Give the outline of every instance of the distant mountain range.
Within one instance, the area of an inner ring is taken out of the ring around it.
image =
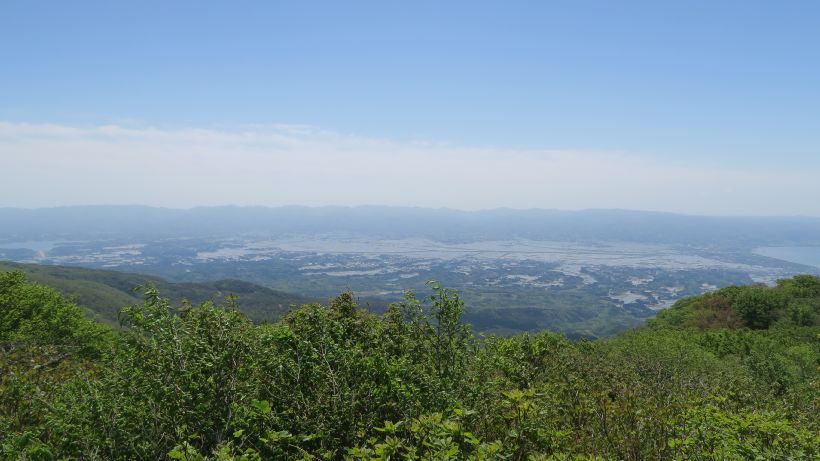
[[[77,206],[39,209],[0,208],[0,238],[7,241],[25,239],[89,238],[115,235],[119,237],[182,237],[221,236],[245,233],[273,234],[348,233],[371,235],[387,238],[426,238],[440,241],[455,242],[520,238],[568,241],[607,241],[733,246],[820,244],[820,217],[717,217],[623,210],[587,210],[579,211],[498,209],[482,211],[371,206],[353,207],[208,207],[183,210],[137,206]]]

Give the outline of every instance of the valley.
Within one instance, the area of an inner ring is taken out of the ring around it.
[[[407,290],[424,292],[426,282],[433,279],[463,292],[468,308],[468,318],[479,330],[504,334],[548,328],[579,338],[611,335],[638,324],[683,297],[702,294],[732,284],[766,283],[801,273],[820,273],[818,268],[788,262],[737,249],[730,250],[691,245],[634,242],[537,240],[524,238],[446,242],[425,238],[393,238],[353,233],[328,233],[271,235],[259,232],[238,236],[162,237],[44,240],[9,241],[0,244],[0,257],[19,262],[105,269],[159,276],[171,281],[207,283],[222,279],[245,280],[271,289],[317,299],[328,299],[348,288],[373,310],[382,311],[389,303],[401,300]]]

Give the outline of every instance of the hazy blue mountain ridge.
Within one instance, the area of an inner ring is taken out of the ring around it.
[[[353,233],[392,238],[418,237],[450,242],[524,238],[541,240],[590,241],[600,240],[683,244],[747,246],[773,244],[820,244],[820,218],[806,217],[717,217],[623,210],[594,210],[570,211],[535,209],[526,210],[498,209],[480,211],[374,206],[348,207],[241,207],[233,206],[193,208],[184,210],[141,206],[77,206],[39,209],[0,208],[0,239],[66,238],[94,235],[147,236],[210,236],[243,233]]]

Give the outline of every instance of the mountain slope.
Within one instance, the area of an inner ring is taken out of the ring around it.
[[[151,297],[122,311],[125,329],[111,329],[84,318],[79,308],[45,285],[29,283],[20,272],[0,274],[0,447],[0,459],[322,459],[371,461],[377,459],[500,459],[585,460],[599,459],[808,460],[820,455],[818,391],[820,278],[805,275],[779,281],[778,286],[732,286],[711,294],[683,299],[655,322],[608,339],[574,342],[550,332],[479,338],[461,320],[465,305],[456,291],[435,284],[423,299],[411,295],[379,317],[361,309],[351,292],[344,292],[327,304],[305,304],[275,323],[255,324],[231,308],[207,303],[181,310]]]
[[[71,267],[13,263],[2,261],[0,265],[0,272],[18,270],[24,272],[30,280],[50,286],[66,296],[73,296],[76,300],[77,304],[84,307],[104,321],[112,323],[117,322],[119,309],[124,306],[142,303],[141,293],[134,291],[135,287],[152,283],[157,287],[161,295],[170,299],[172,303],[177,304],[185,299],[196,305],[209,300],[218,301],[230,295],[237,296],[240,310],[254,321],[276,321],[293,306],[297,306],[314,301],[310,298],[271,289],[247,282],[235,280],[221,280],[212,282],[192,283],[172,283],[158,277],[141,274]]]

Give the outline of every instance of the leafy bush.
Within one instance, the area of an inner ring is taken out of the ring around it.
[[[145,288],[143,304],[121,309],[122,330],[115,332],[83,318],[81,310],[44,286],[27,283],[19,274],[0,275],[0,435],[0,457],[12,459],[135,459],[240,460],[287,459],[413,460],[752,459],[812,459],[818,456],[818,372],[820,336],[815,320],[818,293],[816,277],[781,281],[777,288],[737,287],[682,301],[645,327],[607,340],[573,342],[548,331],[535,335],[476,337],[462,320],[465,308],[458,293],[431,282],[431,294],[420,299],[412,293],[378,317],[360,308],[352,293],[345,292],[327,304],[306,304],[276,323],[256,325],[235,310],[236,302],[172,305],[152,287]]]

